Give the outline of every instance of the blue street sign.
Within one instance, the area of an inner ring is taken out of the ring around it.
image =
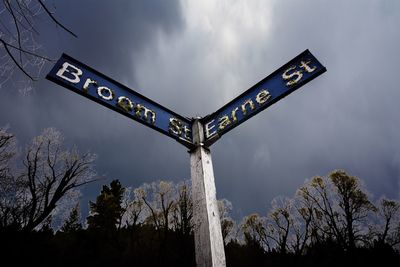
[[[311,54],[309,50],[306,50],[286,64],[265,78],[221,108],[215,112],[203,118],[202,123],[204,127],[205,145],[209,146],[219,139],[223,135],[258,113],[270,106],[297,89],[326,71],[326,68]]]
[[[106,76],[65,54],[64,53],[47,76],[48,79],[72,91],[88,98],[104,106],[120,113],[128,117],[175,139],[179,142],[190,148],[192,147],[192,121],[175,113],[168,109]]]

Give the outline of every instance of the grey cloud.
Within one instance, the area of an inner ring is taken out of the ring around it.
[[[399,165],[393,163],[400,148],[398,139],[399,130],[396,124],[399,107],[396,103],[400,96],[396,82],[396,67],[399,57],[396,51],[400,40],[395,21],[399,19],[399,14],[388,13],[384,5],[374,1],[354,2],[334,2],[292,1],[276,3],[273,14],[274,25],[273,30],[275,38],[268,46],[270,51],[274,51],[270,61],[277,62],[290,53],[295,54],[299,49],[308,48],[327,66],[328,72],[268,110],[237,130],[242,133],[226,137],[215,149],[222,151],[220,167],[230,165],[229,169],[216,167],[216,173],[227,182],[234,176],[243,181],[237,189],[222,192],[229,199],[241,194],[245,202],[238,202],[246,210],[251,210],[255,199],[262,199],[267,203],[278,194],[294,194],[296,188],[303,183],[304,179],[316,175],[324,175],[336,168],[344,168],[350,173],[364,179],[368,188],[377,197],[383,194],[397,198],[399,190]],[[258,151],[261,145],[269,161],[265,166],[257,166],[250,168],[254,151]],[[233,155],[238,154],[231,151],[240,151],[243,164],[230,164]],[[228,138],[232,139],[233,146],[227,146]],[[260,69],[261,65],[253,68]],[[394,1],[387,1],[395,5]]]
[[[174,178],[180,180],[188,178],[189,168],[170,168],[170,166],[184,165],[186,150],[175,142],[141,125],[75,94],[49,81],[43,79],[35,84],[35,90],[25,97],[19,94],[16,88],[3,88],[0,109],[0,125],[9,124],[12,132],[16,133],[20,144],[24,144],[32,137],[39,134],[45,127],[57,127],[65,136],[67,146],[77,145],[81,151],[89,150],[99,155],[96,168],[100,177],[107,178],[99,183],[86,187],[83,197],[85,207],[88,199],[93,199],[100,189],[101,183],[107,183],[116,178],[120,179],[124,184],[137,186],[146,181]],[[109,76],[133,88],[135,87],[135,57],[148,48],[148,44],[161,36],[172,36],[182,28],[183,24],[180,3],[176,1],[159,1],[120,1],[119,5],[112,1],[56,1],[57,17],[78,35],[78,39],[72,38],[47,21],[40,23],[41,34],[40,39],[46,46],[46,50],[52,58],[58,58],[63,51]],[[184,155],[180,158],[170,157],[171,152]],[[50,63],[42,74],[43,76],[50,70]]]
[[[399,197],[400,165],[400,149],[398,119],[400,94],[397,84],[400,38],[398,27],[400,17],[398,1],[359,1],[246,1],[217,6],[219,12],[199,9],[195,14],[188,13],[188,6],[201,2],[127,1],[120,5],[110,1],[69,1],[56,3],[61,19],[80,36],[76,41],[64,36],[51,49],[51,53],[58,56],[63,51],[185,116],[205,115],[214,111],[307,48],[327,67],[329,71],[224,136],[212,148],[218,196],[232,201],[238,217],[253,212],[265,213],[271,200],[278,195],[292,196],[304,180],[315,175],[325,175],[334,169],[341,168],[363,179],[374,196]],[[76,144],[83,150],[89,149],[99,154],[98,171],[109,179],[118,178],[127,186],[137,186],[144,182],[160,179],[177,181],[189,178],[189,159],[185,149],[172,140],[43,79],[36,86],[35,92],[30,97],[22,97],[10,91],[2,91],[0,125],[9,124],[23,140],[40,132],[43,127],[55,126],[64,133],[69,144]],[[84,197],[94,199],[99,186],[86,188]],[[216,20],[207,22],[207,15]],[[271,11],[261,14],[255,8],[259,10]],[[213,2],[201,1],[207,6]],[[246,26],[246,20],[254,23]]]

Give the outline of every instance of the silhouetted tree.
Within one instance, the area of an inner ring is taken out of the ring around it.
[[[162,230],[166,233],[169,228],[172,216],[172,212],[175,202],[175,189],[172,183],[164,181],[159,182],[150,184],[144,184],[140,189],[140,194],[143,201],[149,213],[148,221],[152,223],[157,230]]]
[[[6,176],[6,172],[7,172],[9,161],[15,156],[16,152],[15,143],[15,139],[14,135],[8,132],[6,128],[0,128],[0,177]]]
[[[266,219],[262,217],[258,214],[252,214],[245,217],[241,223],[240,228],[243,233],[245,243],[249,245],[259,247],[270,252],[271,248],[270,243],[268,237],[268,231],[266,227]]]
[[[10,166],[9,166],[11,159],[15,156],[16,152],[15,145],[15,137],[4,128],[0,128],[0,228],[10,227],[11,222],[14,215],[14,209],[12,209],[14,200],[13,194],[14,196],[13,178],[10,172]],[[17,227],[19,225],[14,225]]]
[[[76,205],[71,211],[68,218],[67,219],[62,226],[60,230],[63,232],[68,233],[70,233],[78,231],[82,229],[82,226],[80,222],[79,209],[79,205]]]
[[[132,188],[126,188],[124,192],[124,196],[122,204],[123,210],[125,211],[123,215],[123,221],[122,223],[129,228],[134,228],[138,225],[142,223],[144,214],[144,203],[141,197],[141,193],[140,189],[137,188],[132,190]]]
[[[54,232],[52,226],[52,219],[49,215],[40,225],[39,233],[44,233],[51,236]]]
[[[233,231],[235,227],[235,223],[233,219],[229,216],[229,214],[233,208],[231,202],[226,199],[222,199],[217,201],[219,216],[220,218],[222,235],[225,245],[233,238]]]
[[[354,176],[350,176],[342,170],[338,170],[333,172],[326,178],[319,176],[315,177],[298,191],[304,202],[310,202],[309,206],[315,206],[313,218],[319,221],[314,225],[318,225],[320,233],[327,238],[333,238],[343,247],[347,249],[351,249],[355,248],[356,242],[364,240],[362,239],[363,224],[370,213],[376,210],[361,187],[359,179]]]
[[[77,188],[94,180],[94,172],[92,168],[92,164],[95,158],[93,154],[87,153],[80,155],[76,149],[66,150],[62,149],[62,143],[63,139],[60,133],[54,129],[50,128],[44,130],[42,134],[34,138],[25,153],[22,169],[9,171],[6,179],[1,179],[1,185],[2,189],[0,192],[1,205],[0,214],[2,228],[12,227],[26,231],[32,231],[51,216],[57,206],[60,202],[68,193]]]
[[[376,241],[379,245],[387,244],[394,248],[400,243],[400,205],[399,201],[389,199],[385,198],[381,198],[378,205],[377,215],[378,217],[378,223],[372,227],[370,235],[371,239]]]
[[[339,266],[388,265],[400,261],[400,255],[395,246],[399,242],[400,232],[399,218],[400,208],[398,201],[382,198],[379,203],[377,210],[369,206],[364,197],[352,195],[346,187],[356,192],[361,188],[353,185],[354,180],[341,173],[337,176],[315,177],[301,188],[294,198],[275,198],[272,202],[272,207],[266,218],[254,213],[245,217],[240,225],[240,232],[235,238],[225,239],[225,250],[228,267],[245,266]],[[72,210],[61,231],[54,234],[50,226],[52,217],[48,217],[32,232],[0,232],[3,246],[0,250],[11,259],[16,254],[19,258],[28,259],[30,265],[53,266],[55,261],[61,266],[76,266],[84,264],[94,266],[195,266],[194,241],[192,232],[185,232],[192,228],[191,215],[193,208],[189,187],[185,182],[175,185],[171,182],[159,182],[133,189],[126,189],[116,180],[102,187],[101,193],[91,205],[91,214],[88,219],[90,229],[79,230],[79,214],[76,207]],[[345,201],[351,202],[347,206],[357,212],[351,215],[355,220],[353,225],[356,241],[352,249],[347,243],[340,243],[335,234],[329,216],[333,217],[343,239],[348,243]],[[228,218],[234,222],[228,215],[233,206],[226,200],[219,200],[219,211],[221,219]],[[368,206],[361,209],[351,201],[360,200],[360,204]],[[328,214],[321,208],[332,207],[332,214]],[[368,234],[365,224],[372,226]],[[164,221],[166,217],[169,221],[167,229]],[[93,231],[93,229],[102,229],[107,231]],[[359,242],[363,238],[371,241]],[[159,214],[155,219],[152,214]],[[121,215],[125,223],[121,223]],[[377,217],[369,216],[374,213]]]
[[[277,250],[282,254],[286,254],[289,248],[289,235],[292,229],[293,223],[293,218],[292,209],[293,201],[290,199],[285,199],[280,203],[274,203],[273,208],[269,214],[270,221],[268,225],[268,235],[271,239],[275,241],[277,245]],[[274,202],[277,202],[276,198]]]
[[[173,219],[174,229],[184,235],[188,235],[192,233],[193,229],[193,224],[192,220],[193,216],[193,204],[191,194],[191,188],[186,182],[182,182],[176,186],[177,198],[174,205],[173,210]]]
[[[87,220],[89,229],[97,229],[109,231],[113,231],[120,227],[122,218],[124,211],[122,207],[122,201],[124,189],[118,180],[113,180],[110,184],[110,186],[104,185],[99,196],[96,197],[96,203],[90,202],[90,214]]]
[[[302,255],[310,241],[310,236],[311,238],[313,228],[312,223],[312,209],[308,207],[301,206],[301,204],[295,207],[295,214],[292,223],[292,234],[291,238],[290,243],[291,248],[296,255]]]

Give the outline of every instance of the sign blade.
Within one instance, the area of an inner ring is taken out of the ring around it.
[[[215,112],[203,118],[202,122],[204,126],[205,145],[209,146],[216,142],[220,137],[252,117],[288,95],[326,71],[326,68],[313,56],[309,50],[306,50],[246,91],[228,103]]]
[[[189,148],[193,148],[192,139],[192,120],[179,115],[148,98],[134,91],[88,66],[65,54],[64,53],[46,77],[46,78],[70,90],[94,101],[121,114],[141,123],[166,135],[175,139],[182,144]]]

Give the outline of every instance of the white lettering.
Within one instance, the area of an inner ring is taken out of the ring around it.
[[[226,128],[227,126],[231,124],[231,121],[230,121],[228,116],[226,115],[225,115],[220,118],[219,119],[219,125],[218,130],[222,130]]]
[[[138,117],[143,118],[141,112],[144,111],[144,120],[148,120],[148,115],[150,112],[151,116],[151,123],[154,124],[156,119],[156,115],[155,112],[140,104],[138,104],[134,107],[135,115]]]
[[[113,91],[113,90],[110,89],[104,86],[100,86],[99,88],[98,86],[97,93],[98,95],[105,100],[111,100],[113,99],[115,95]]]
[[[179,137],[182,133],[182,122],[179,120],[175,118],[170,118],[169,121],[169,131],[176,135],[179,135]]]
[[[215,129],[215,125],[212,125],[210,128],[209,126],[215,121],[214,119],[209,122],[205,124],[205,134],[207,139],[214,135],[215,133],[216,135],[216,130],[212,131],[214,132],[210,132],[214,127]]]
[[[133,104],[131,100],[127,97],[123,96],[119,96],[121,97],[118,97],[117,106],[121,108],[127,112],[129,112],[133,110]]]
[[[290,68],[285,71],[282,75],[282,77],[285,81],[287,80],[291,80],[286,83],[287,86],[292,86],[299,82],[302,77],[303,76],[302,71],[296,71],[290,74],[287,73],[290,72],[290,71],[296,69],[296,66],[291,66]],[[292,79],[293,78],[295,79]]]
[[[231,115],[233,122],[236,122],[237,121],[236,112],[237,111],[240,109],[237,107],[233,109],[231,113]]]
[[[60,68],[56,74],[57,76],[62,78],[63,79],[75,84],[80,82],[80,80],[79,76],[83,75],[82,74],[82,70],[67,62],[64,62],[62,66],[62,68]],[[72,75],[74,77],[72,78],[68,77],[63,74],[66,72]],[[72,69],[76,72],[71,72],[73,71],[71,69]],[[70,69],[68,69],[69,67]]]
[[[256,102],[260,105],[264,104],[271,96],[269,92],[267,90],[263,90],[259,92],[256,96]]]
[[[306,72],[310,73],[316,70],[317,66],[316,68],[315,66],[311,68],[308,64],[312,63],[311,62],[310,60],[306,61],[301,61],[300,65],[300,69],[301,68],[305,69]]]
[[[90,84],[94,84],[96,87],[97,83],[97,82],[89,78],[88,77],[83,86],[83,89],[87,94],[89,86]]]
[[[249,104],[250,110],[251,112],[254,108],[254,105],[251,99],[246,100],[244,103],[243,103],[241,107],[243,114],[244,115],[248,114],[247,113],[246,105]]]

